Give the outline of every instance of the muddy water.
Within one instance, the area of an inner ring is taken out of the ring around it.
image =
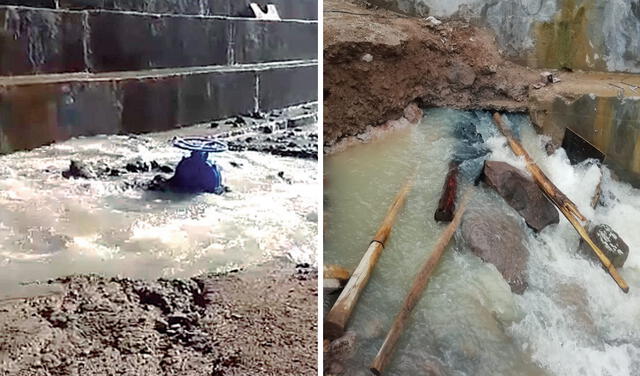
[[[313,264],[315,260],[317,235],[317,165],[315,161],[278,157],[256,152],[228,152],[212,156],[222,168],[224,182],[232,191],[223,195],[206,194],[190,196],[146,192],[138,188],[127,188],[127,182],[152,180],[156,173],[128,174],[122,177],[97,180],[66,180],[60,174],[68,168],[70,159],[104,162],[113,167],[122,167],[131,159],[141,159],[175,167],[185,152],[170,146],[169,141],[174,135],[205,134],[212,132],[209,128],[195,127],[180,130],[134,137],[122,136],[105,136],[77,139],[27,152],[17,153],[0,157],[0,287],[5,294],[20,282],[52,278],[77,273],[96,273],[143,278],[174,277],[189,277],[200,273],[246,266],[276,259]]]
[[[439,367],[453,375],[640,375],[640,246],[640,191],[612,180],[606,167],[603,173],[594,165],[570,166],[563,149],[548,158],[543,150],[544,140],[533,131],[527,117],[512,115],[507,118],[518,130],[526,147],[553,181],[575,201],[584,214],[596,223],[608,223],[625,239],[632,251],[621,273],[632,289],[626,296],[597,265],[577,255],[578,237],[565,218],[536,235],[528,229],[525,242],[530,254],[528,265],[529,287],[523,295],[515,295],[494,267],[471,254],[461,242],[455,242],[446,253],[398,345],[386,375],[418,375]],[[418,168],[418,179],[351,321],[351,327],[359,336],[356,354],[346,365],[348,375],[365,375],[418,269],[431,250],[444,226],[435,224],[433,217],[449,159],[457,143],[450,130],[459,121],[475,121],[491,152],[488,159],[507,161],[523,168],[523,162],[514,158],[486,114],[436,109],[427,111],[418,127],[397,131],[376,142],[357,146],[325,158],[325,261],[355,268],[393,196],[413,169]],[[481,185],[470,206],[481,209],[490,205],[517,216],[498,196]],[[588,205],[602,174],[605,205],[594,211]],[[325,311],[331,302],[330,298],[324,301]]]

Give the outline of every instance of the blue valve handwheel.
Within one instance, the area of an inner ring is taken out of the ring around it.
[[[191,151],[195,151],[209,153],[217,153],[224,152],[228,150],[227,144],[221,141],[214,139],[206,137],[200,137],[196,136],[192,137],[176,137],[172,140],[173,146],[181,149]]]

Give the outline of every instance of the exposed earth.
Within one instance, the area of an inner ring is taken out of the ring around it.
[[[0,301],[0,374],[7,375],[283,375],[317,375],[317,272],[304,265],[293,268],[273,265],[259,270],[237,272],[219,276],[207,275],[186,279],[147,281],[89,276],[74,276],[46,282],[50,292],[40,297]]]
[[[366,126],[379,124],[402,117],[404,107],[415,101],[420,107],[431,106],[465,109],[489,109],[515,111],[526,111],[529,85],[539,79],[539,73],[502,59],[491,32],[460,21],[448,21],[435,26],[424,19],[407,17],[393,12],[379,9],[368,9],[354,3],[328,0],[324,6],[324,142],[327,147],[343,138],[361,133]]]

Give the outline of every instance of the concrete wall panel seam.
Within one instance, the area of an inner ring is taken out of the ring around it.
[[[77,72],[65,74],[54,73],[50,74],[13,76],[9,77],[0,77],[0,87],[7,86],[14,86],[27,85],[41,83],[53,83],[83,81],[92,82],[108,81],[128,79],[134,78],[141,79],[174,75],[193,74],[212,72],[237,72],[248,71],[255,72],[296,67],[309,67],[318,65],[318,60],[299,60],[295,61],[282,61],[254,64],[237,64],[233,66],[211,66],[171,68],[137,71],[126,71],[120,72],[98,73]]]

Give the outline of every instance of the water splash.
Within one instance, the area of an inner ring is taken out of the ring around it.
[[[31,151],[0,156],[0,263],[3,267],[0,286],[7,289],[24,280],[42,280],[77,273],[100,273],[144,278],[171,277],[189,277],[206,271],[221,271],[279,259],[300,263],[315,264],[317,233],[317,206],[316,161],[277,157],[255,152],[230,152],[215,156],[232,191],[222,196],[212,195],[182,196],[145,192],[122,183],[124,179],[152,180],[155,172],[104,180],[66,180],[61,175],[73,158],[93,163],[99,161],[118,167],[135,158],[175,166],[185,153],[170,146],[169,141],[174,135],[190,133],[205,134],[211,129],[198,127],[142,136],[101,136],[76,139]]]
[[[613,180],[608,169],[589,162],[572,167],[563,149],[548,157],[544,147],[546,139],[536,134],[526,115],[507,115],[506,120],[517,129],[524,146],[553,182],[570,197],[593,223],[607,223],[628,243],[631,253],[621,273],[631,287],[630,293],[624,295],[600,266],[577,253],[579,238],[567,220],[562,217],[558,225],[549,226],[538,234],[528,229],[526,243],[530,253],[528,265],[529,287],[522,296],[514,295],[494,266],[483,262],[460,245],[448,250],[411,318],[386,375],[424,374],[434,358],[445,364],[449,373],[455,375],[640,375],[640,252],[640,234],[637,230],[640,220],[640,190]],[[433,109],[427,111],[421,124],[367,144],[355,146],[326,158],[325,217],[325,262],[351,267],[356,265],[382,218],[390,199],[414,166],[419,166],[419,177],[351,322],[351,329],[360,334],[358,354],[346,364],[347,374],[365,375],[420,265],[429,254],[443,227],[432,220],[455,141],[451,130],[460,122],[473,121],[491,151],[488,159],[505,161],[524,170],[524,161],[514,156],[493,124],[489,113]],[[501,209],[518,217],[493,191],[482,188],[473,205],[499,205]],[[601,176],[603,180],[603,206],[592,210],[590,203]],[[325,309],[332,303],[330,298],[324,301]]]

